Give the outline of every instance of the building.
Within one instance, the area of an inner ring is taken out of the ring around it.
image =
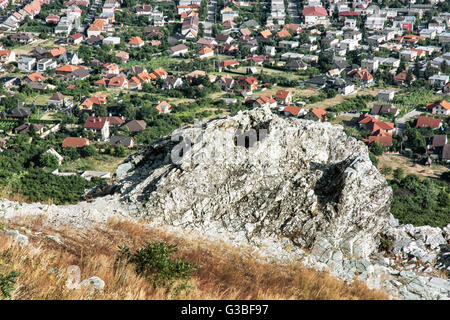
[[[36,58],[27,56],[23,56],[19,59],[18,64],[19,71],[20,70],[26,72],[30,72],[35,68],[36,64]]]
[[[49,107],[52,106],[59,108],[67,107],[71,107],[72,105],[69,98],[58,92],[54,94],[48,99],[47,104]]]
[[[429,76],[428,82],[429,80],[430,86],[431,84],[434,88],[441,89],[449,82],[450,76],[446,75],[434,75],[430,77]]]
[[[109,138],[110,131],[109,130],[109,122],[107,118],[103,117],[99,118],[95,117],[88,117],[84,126],[84,129],[93,131],[96,135],[100,135],[102,140],[105,141]]]
[[[170,48],[170,53],[171,51],[172,56],[183,56],[188,53],[188,48],[186,45],[182,44],[178,44]]]
[[[321,6],[309,6],[311,7],[306,7],[302,10],[302,14],[304,18],[305,24],[309,26],[322,24],[323,25],[327,25],[329,24],[328,15],[326,9]]]
[[[42,73],[48,70],[55,69],[57,66],[57,62],[51,59],[47,58],[43,58],[37,62],[37,72]]]
[[[381,90],[378,94],[378,101],[383,102],[390,102],[394,99],[395,93],[395,91],[391,90]]]
[[[292,102],[292,94],[290,91],[284,90],[278,90],[275,95],[275,99],[279,104],[286,105],[290,105]]]
[[[64,139],[62,143],[62,148],[71,147],[77,148],[81,148],[85,146],[90,144],[90,143],[89,139],[85,138],[77,137],[68,137]]]
[[[430,117],[424,116],[419,116],[417,119],[416,126],[414,127],[419,128],[424,128],[437,129],[441,127],[442,125],[442,120],[437,118]]]
[[[445,115],[450,115],[450,103],[449,103],[445,100],[442,101],[433,103],[428,103],[426,106],[428,110],[432,112],[432,114]]]

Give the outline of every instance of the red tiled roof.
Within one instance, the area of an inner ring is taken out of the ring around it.
[[[450,110],[450,103],[449,103],[445,100],[444,100],[440,102],[431,103],[427,103],[426,105],[427,109],[432,110],[434,108],[438,106],[440,106],[446,110]]]
[[[63,148],[71,146],[71,147],[78,148],[84,147],[84,146],[89,144],[89,140],[86,138],[70,137],[68,137],[63,140],[62,145]]]
[[[359,16],[360,14],[360,12],[354,11],[342,11],[337,15],[342,16]]]
[[[367,142],[370,144],[375,142],[379,143],[385,147],[390,147],[393,145],[392,140],[392,136],[390,135],[378,135],[376,136],[369,136],[369,138]]]
[[[302,108],[295,106],[293,106],[289,105],[291,106],[286,106],[283,110],[284,112],[288,112],[293,115],[296,116],[297,116],[302,109]]]
[[[416,128],[430,128],[434,129],[439,128],[442,122],[442,120],[436,118],[424,116],[419,116],[417,119]]]
[[[318,107],[316,108],[311,110],[312,113],[318,118],[323,120],[325,119],[326,111],[322,108]]]
[[[326,9],[320,6],[312,6],[310,7],[306,7],[302,10],[302,14],[305,16],[327,16],[327,12]]]
[[[284,100],[289,96],[290,92],[286,90],[278,90],[275,95],[275,98],[282,99]]]
[[[104,127],[106,122],[106,118],[88,117],[85,123],[84,128],[87,129],[101,129]]]

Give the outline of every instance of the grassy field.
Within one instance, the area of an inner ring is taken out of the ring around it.
[[[344,96],[340,94],[336,95],[334,98],[326,99],[322,101],[311,104],[307,104],[306,107],[314,108],[319,107],[326,109],[328,108],[336,105],[342,103],[345,99],[354,97],[360,95],[365,95],[369,94],[373,96],[377,96],[380,90],[386,90],[382,88],[363,88],[354,93]]]
[[[378,166],[379,169],[383,168],[383,166],[387,166],[392,168],[394,170],[399,167],[403,168],[406,174],[415,174],[421,177],[426,177],[440,179],[440,175],[444,172],[450,170],[450,168],[442,165],[436,164],[432,164],[431,167],[413,163],[411,159],[401,155],[395,154],[385,154],[377,157],[379,161]]]
[[[101,154],[94,156],[85,158],[81,158],[77,160],[68,162],[63,162],[60,171],[69,172],[84,171],[89,170],[107,172],[114,173],[119,164],[123,162],[127,157],[113,157],[115,156]]]

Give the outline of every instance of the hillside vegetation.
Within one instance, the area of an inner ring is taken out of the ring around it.
[[[292,262],[285,265],[264,261],[249,252],[247,248],[235,248],[225,243],[205,241],[198,238],[191,240],[174,236],[161,230],[147,228],[142,225],[130,222],[109,221],[106,227],[98,227],[82,231],[71,229],[56,231],[40,218],[21,218],[21,221],[7,224],[7,228],[27,232],[21,226],[27,227],[30,246],[21,247],[14,244],[0,233],[0,274],[8,275],[12,271],[18,272],[19,276],[15,278],[10,299],[211,299],[388,299],[387,295],[381,292],[369,290],[363,283],[356,281],[352,284],[347,284],[332,277],[328,274],[307,269],[298,262]],[[154,286],[154,282],[137,274],[135,265],[114,265],[120,253],[118,246],[123,245],[135,249],[144,247],[151,241],[162,241],[178,248],[173,258],[196,267],[192,269],[192,277],[189,281],[189,290],[183,290],[177,294],[169,294],[164,286]],[[84,289],[68,290],[65,284],[68,276],[65,270],[71,265],[77,265],[81,271],[81,280],[96,275],[105,281],[104,293],[91,295]],[[48,238],[45,234],[58,235],[64,246]]]

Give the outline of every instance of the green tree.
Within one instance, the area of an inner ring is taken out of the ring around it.
[[[80,155],[83,157],[88,157],[96,155],[98,153],[96,149],[96,148],[91,145],[86,145],[80,149]]]
[[[115,151],[113,151],[113,155],[117,157],[122,157],[126,156],[126,150],[124,146],[120,145],[116,146],[113,150]]]
[[[396,179],[398,181],[402,180],[405,174],[404,171],[404,169],[400,167],[396,168],[393,172],[393,176],[395,180]]]
[[[382,155],[385,150],[384,146],[377,142],[373,142],[370,147],[370,151],[374,154],[378,156]]]
[[[39,160],[39,164],[41,167],[56,168],[59,166],[59,162],[57,158],[57,157],[52,154],[48,153],[44,153],[40,155]]]
[[[64,156],[70,160],[76,160],[80,158],[80,155],[76,148],[72,147],[73,146],[69,146],[64,148],[64,153],[63,151]]]

